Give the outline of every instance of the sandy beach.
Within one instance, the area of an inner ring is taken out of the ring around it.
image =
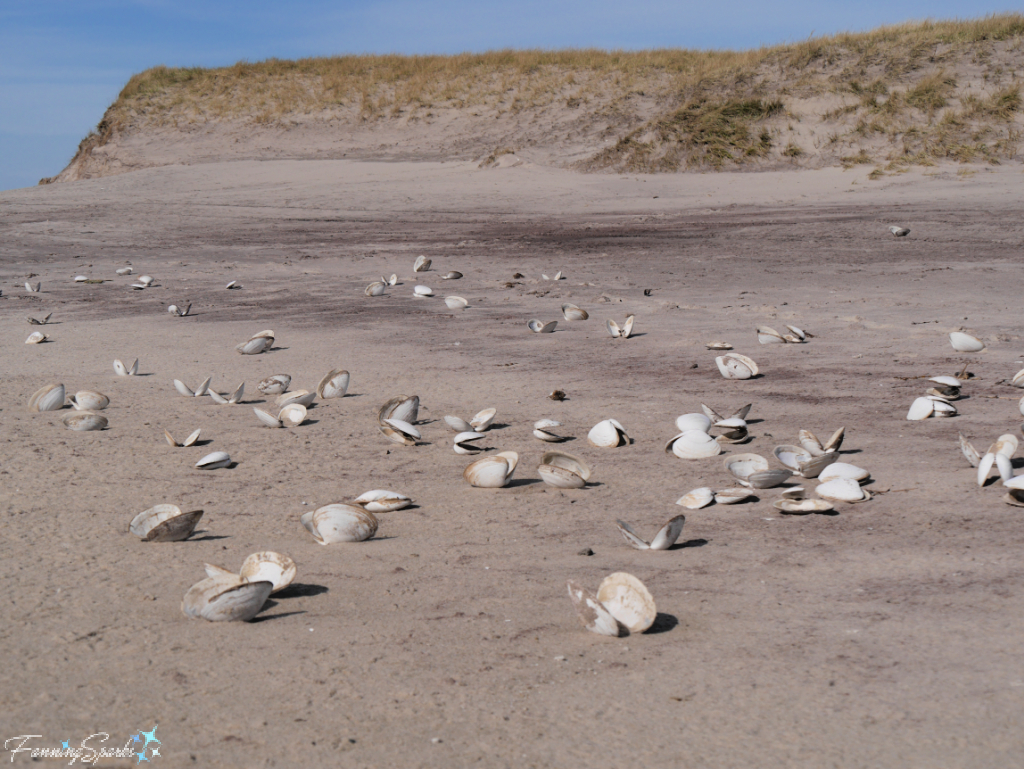
[[[0,338],[4,385],[0,395],[3,596],[0,737],[35,734],[40,747],[108,732],[113,743],[158,724],[162,765],[178,767],[746,767],[1004,769],[1024,762],[1024,583],[1022,510],[1004,504],[998,480],[981,489],[956,443],[959,430],[983,452],[1001,433],[1020,433],[1019,391],[1007,382],[1023,366],[1020,319],[1021,166],[934,166],[869,181],[870,168],[680,175],[579,174],[509,157],[499,164],[348,160],[252,160],[150,168],[116,176],[0,193]],[[845,425],[843,460],[870,470],[872,499],[825,515],[781,516],[773,488],[742,504],[683,511],[674,501],[692,488],[735,486],[722,464],[728,453],[771,454],[805,428],[826,436]],[[250,623],[210,623],[183,617],[180,600],[208,563],[236,571],[247,554],[268,548],[296,561],[298,578]],[[616,570],[635,574],[650,589],[660,614],[650,631],[615,639],[586,632],[572,611],[565,580],[591,587]],[[376,538],[321,547],[299,524],[301,513],[378,487],[406,493],[415,506],[381,516]],[[750,402],[751,442],[710,460],[685,461],[663,451],[677,418],[704,403],[726,414]],[[484,448],[521,455],[513,482],[502,490],[470,488],[443,416],[469,417],[487,406],[498,410]],[[305,425],[280,431],[259,426],[251,407],[269,405],[255,383],[278,372],[310,390],[331,367],[352,372],[348,396],[314,403]],[[70,411],[29,413],[28,396],[50,381],[109,395],[108,430],[72,433],[59,420]],[[557,447],[587,460],[594,476],[583,490],[558,490],[540,482],[536,469],[546,445],[530,435],[540,418],[557,419],[569,440]],[[206,511],[197,534],[185,542],[145,543],[127,532],[132,516],[160,502]],[[954,374],[968,370],[956,418],[906,422],[907,408],[927,385],[916,377]],[[376,409],[396,394],[420,395],[420,446],[389,444],[377,431]],[[614,525],[621,518],[647,537],[679,512],[687,515],[679,547],[661,553],[630,549]],[[721,339],[758,362],[762,376],[746,381],[723,380],[705,343]],[[176,394],[173,378],[194,386],[209,375],[219,393],[245,382],[244,404],[224,406]],[[609,416],[623,424],[634,443],[612,450],[588,445],[587,430]],[[813,333],[807,344],[759,345],[754,328],[789,324]],[[265,328],[276,332],[272,351],[243,357],[232,348]],[[956,353],[946,334],[961,327],[985,341],[985,352]],[[230,452],[234,467],[204,473],[193,463],[215,449]],[[632,339],[612,339],[604,322],[637,316]],[[395,272],[400,282],[380,297],[364,297],[365,285]],[[171,448],[162,431],[183,437],[200,427],[200,446]],[[566,322],[559,308],[568,301],[589,311],[589,321]],[[111,363],[137,359],[140,376],[117,377]],[[529,332],[530,318],[560,321],[550,336]],[[454,293],[470,301],[463,312],[449,311],[441,298]],[[129,287],[141,273],[156,279],[146,291]],[[415,284],[431,286],[434,298],[413,299]],[[433,260],[430,272],[412,272],[420,254]],[[193,307],[188,318],[167,314],[169,304]],[[41,345],[23,344],[34,329],[51,337]],[[891,223],[912,228],[906,239],[890,236]],[[135,758],[103,761],[100,766],[135,766]],[[25,320],[53,312],[39,330]],[[77,274],[106,282],[76,285]]]

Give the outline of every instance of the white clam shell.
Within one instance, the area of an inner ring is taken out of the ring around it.
[[[297,574],[297,567],[295,563],[290,557],[271,551],[261,551],[249,555],[243,562],[239,572],[240,577],[250,582],[260,582],[269,581],[272,585],[271,594],[276,593],[284,589],[291,584]]]
[[[108,420],[105,416],[88,411],[76,411],[63,417],[62,422],[69,429],[75,431],[91,431],[102,430],[107,427]]]
[[[144,541],[164,542],[184,540],[191,536],[203,514],[204,510],[197,510],[184,513],[177,506],[169,504],[159,504],[136,515],[129,525],[129,531]]]
[[[678,539],[682,531],[685,521],[685,515],[677,515],[664,524],[653,539],[649,542],[640,537],[629,525],[622,521],[616,521],[617,527],[628,544],[636,549],[641,550],[661,551],[669,549]]]
[[[480,440],[484,437],[482,433],[479,433],[474,430],[460,432],[454,437],[453,448],[456,453],[464,455],[478,453],[481,449],[480,447],[473,445],[474,441]]]
[[[359,506],[342,503],[333,503],[303,514],[301,518],[302,524],[319,543],[324,545],[343,542],[359,542],[370,538],[377,532],[378,522],[374,515]]]
[[[444,417],[445,423],[453,430],[459,433],[471,432],[475,430],[470,423],[463,419],[457,416],[449,415]]]
[[[666,452],[670,451],[677,456],[683,459],[700,459],[718,455],[722,452],[721,444],[705,432],[701,430],[689,430],[680,433],[669,440],[665,447]]]
[[[532,319],[528,321],[528,327],[536,333],[552,333],[555,329],[557,325],[557,321],[552,321],[545,323],[537,319]]]
[[[197,429],[189,435],[183,442],[179,443],[173,438],[169,432],[165,430],[164,433],[166,439],[169,444],[174,447],[189,447],[195,444],[201,433],[201,429]]]
[[[267,395],[278,395],[286,392],[291,383],[292,377],[286,374],[277,374],[262,379],[257,385],[257,390],[261,393]]]
[[[28,407],[30,411],[37,412],[55,411],[60,409],[64,406],[65,400],[65,389],[63,384],[49,384],[39,389],[29,398]]]
[[[264,337],[255,337],[240,344],[235,348],[240,354],[247,355],[252,355],[262,353],[271,346],[272,341]]]
[[[926,397],[918,397],[913,402],[905,418],[909,421],[920,421],[926,419],[931,416],[934,410],[935,402]]]
[[[978,486],[984,486],[995,462],[996,455],[991,452],[987,452],[980,460],[977,469],[977,473],[976,477]]]
[[[743,488],[728,488],[715,492],[715,500],[716,504],[728,505],[729,504],[738,504],[752,497],[753,496],[749,489]]]
[[[699,413],[689,413],[678,416],[675,422],[677,428],[681,433],[692,430],[696,430],[708,433],[713,423],[712,419],[707,415]]]
[[[130,275],[133,271],[133,267],[124,267],[116,270],[115,273],[120,276]]]
[[[773,506],[784,513],[799,515],[804,515],[812,513],[822,513],[830,511],[834,509],[832,502],[824,499],[798,499],[785,498],[774,501]]]
[[[711,504],[714,500],[715,495],[712,489],[708,487],[700,487],[689,492],[677,500],[675,504],[691,509],[700,509]]]
[[[560,451],[549,451],[542,456],[541,464],[538,468],[538,474],[546,484],[559,488],[582,488],[591,476],[591,470],[587,464],[575,456]]]
[[[817,477],[819,481],[824,482],[836,478],[848,478],[860,482],[867,480],[871,476],[868,471],[852,464],[837,461],[822,470]]]
[[[386,513],[396,511],[408,507],[412,502],[411,498],[398,492],[387,490],[371,490],[356,497],[353,501],[360,504],[365,510],[374,513]]]
[[[581,623],[587,630],[604,636],[618,637],[621,633],[620,624],[602,604],[595,595],[574,581],[568,580],[567,586],[570,599]]]
[[[419,396],[408,396],[400,395],[391,399],[381,406],[378,412],[378,420],[382,420],[386,418],[393,418],[410,423],[414,423],[417,421],[420,402]]]
[[[279,418],[257,407],[253,407],[253,410],[259,421],[264,425],[269,427],[278,428],[283,426]]]
[[[735,353],[729,353],[715,359],[720,372],[724,378],[740,380],[749,379],[759,374],[759,369],[754,361],[748,357]]]
[[[30,334],[25,340],[25,344],[39,344],[47,340],[49,336],[37,331]]]
[[[567,321],[574,321],[585,320],[589,318],[589,314],[584,310],[574,304],[569,303],[561,305],[561,309],[563,315]]]
[[[957,331],[949,333],[949,340],[953,349],[959,352],[977,352],[983,350],[985,346],[981,340],[969,334]]]
[[[316,390],[318,396],[322,399],[331,399],[344,397],[347,393],[350,383],[351,376],[348,371],[339,369],[333,369],[324,376],[319,383]]]
[[[550,419],[541,419],[534,423],[532,435],[541,441],[550,442],[560,442],[565,439],[553,431],[553,428],[561,427],[558,421]]]
[[[413,290],[415,297],[428,297],[433,296],[433,292],[431,288],[427,286],[423,285],[416,285]]]
[[[505,486],[511,478],[518,461],[518,455],[514,452],[502,452],[493,456],[484,457],[475,461],[466,467],[463,473],[464,479],[472,486],[480,488],[500,488]]]
[[[835,478],[818,485],[814,492],[821,498],[834,502],[859,502],[871,497],[860,485],[856,480],[849,478]]]
[[[768,470],[769,466],[768,460],[759,455],[750,453],[732,455],[723,462],[724,466],[727,471],[740,481],[743,485],[747,485],[747,477],[755,473],[764,472]]]
[[[605,578],[598,589],[597,598],[613,617],[632,632],[637,633],[647,630],[655,621],[657,614],[656,606],[653,598],[641,581],[628,573],[616,572]]]
[[[188,397],[192,397],[196,394],[181,381],[181,380],[173,379],[173,385],[177,392],[182,395]]]
[[[468,301],[463,297],[451,295],[452,296],[446,296],[444,300],[447,307],[453,310],[465,310],[468,306]]]
[[[477,413],[470,421],[470,424],[475,431],[480,432],[486,431],[492,424],[496,415],[496,408],[487,408]]]
[[[629,444],[629,438],[623,426],[616,419],[605,419],[594,426],[588,433],[588,440],[593,446],[604,448],[612,448]]]
[[[408,438],[416,440],[421,439],[421,434],[415,426],[409,423],[399,419],[390,418],[382,421],[387,425]]]
[[[807,450],[801,447],[790,445],[783,445],[775,448],[773,452],[779,462],[792,471],[799,472],[802,464],[810,461],[813,457]]]
[[[980,453],[975,448],[962,433],[958,433],[959,439],[959,445],[964,456],[972,467],[978,467],[981,457]]]
[[[236,575],[207,578],[192,586],[185,595],[182,604],[182,611],[187,617],[205,619],[209,621],[248,621],[261,611],[273,588],[273,583],[269,581],[248,582]]]
[[[148,275],[143,275],[139,277],[138,282],[148,287],[154,282],[154,278]]]
[[[421,272],[428,271],[433,261],[423,255],[419,255],[415,261],[414,266],[414,272]]]
[[[279,395],[275,400],[275,404],[280,407],[284,407],[288,405],[295,404],[301,405],[308,408],[316,397],[316,392],[301,389]]]
[[[1010,382],[1012,386],[1020,388],[1024,388],[1024,369],[1023,369],[1014,374]]]
[[[1002,434],[989,450],[995,453],[1010,458],[1017,450],[1019,444],[1017,438],[1012,434]]]
[[[780,333],[769,327],[766,326],[762,327],[758,327],[756,331],[759,343],[763,345],[768,344],[784,344],[786,341]]]
[[[380,296],[385,293],[386,285],[384,282],[376,281],[369,284],[364,290],[364,295],[369,297]]]
[[[201,469],[217,469],[227,467],[231,462],[231,458],[226,452],[220,451],[215,451],[205,456],[196,463],[195,467]]]
[[[71,401],[73,407],[77,410],[104,410],[109,404],[109,397],[99,392],[83,390],[84,391],[78,391]]]
[[[297,403],[292,403],[282,408],[278,415],[278,419],[284,427],[293,427],[301,425],[305,421],[307,414],[307,410],[305,406]]]

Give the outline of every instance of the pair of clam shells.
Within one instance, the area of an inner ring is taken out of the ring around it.
[[[751,491],[746,488],[729,488],[715,491],[709,487],[701,487],[692,490],[678,499],[675,504],[691,509],[700,509],[708,506],[713,503],[724,505],[738,504],[752,497]]]
[[[770,344],[775,344],[792,343],[797,344],[805,342],[807,338],[812,336],[801,329],[790,325],[785,325],[789,332],[788,334],[781,334],[773,328],[765,326],[759,327],[756,330],[758,342],[763,345]]]
[[[773,453],[780,463],[795,474],[805,478],[816,478],[827,467],[831,464],[837,462],[840,456],[836,450],[815,454],[804,446],[783,445],[775,448]]]
[[[759,374],[759,369],[757,365],[751,358],[737,353],[732,352],[715,358],[716,363],[722,376],[727,379],[742,380],[753,378]]]
[[[138,359],[135,359],[132,365],[128,367],[118,359],[114,359],[113,366],[116,375],[121,376],[135,376],[138,372],[139,363]]]
[[[555,433],[553,429],[561,426],[560,422],[550,419],[545,418],[534,423],[532,432],[533,436],[539,440],[546,442],[561,442],[567,439]]]
[[[930,388],[925,392],[929,395],[938,396],[948,401],[959,399],[962,385],[962,381],[956,377],[944,375],[929,378],[928,381],[935,383],[935,387]]]
[[[598,423],[588,432],[588,442],[597,447],[604,448],[613,448],[628,445],[631,441],[623,426],[617,420],[609,418]]]
[[[444,417],[444,421],[453,431],[460,432],[466,432],[473,431],[479,433],[486,431],[493,423],[496,413],[496,408],[487,408],[480,411],[468,422],[457,416],[449,415]]]
[[[40,320],[32,317],[27,317],[27,320],[30,325],[46,325],[52,316],[51,312],[44,317]]]
[[[203,510],[184,512],[177,506],[170,504],[159,504],[140,513],[133,518],[129,526],[129,531],[144,541],[160,542],[181,541],[191,536],[203,514]]]
[[[657,609],[653,598],[643,583],[634,576],[624,572],[616,572],[606,577],[601,583],[596,595],[575,581],[569,579],[567,586],[570,599],[581,623],[587,630],[601,635],[617,637],[625,633],[641,633],[652,626],[657,616]]]
[[[41,344],[49,339],[48,335],[38,331],[37,331],[30,334],[25,340],[25,344]]]
[[[229,394],[223,396],[219,393],[212,389],[208,389],[207,393],[214,402],[220,405],[226,405],[224,404],[234,405],[240,402],[244,394],[244,382],[241,382],[234,391]]]
[[[536,333],[553,333],[557,325],[557,321],[544,322],[537,319],[532,319],[528,321],[528,326],[530,330]]]
[[[627,524],[620,520],[615,522],[623,537],[630,546],[639,550],[651,550],[658,551],[667,550],[672,547],[678,539],[682,531],[685,521],[685,515],[677,515],[665,523],[650,542],[641,537]]]
[[[363,541],[372,537],[378,529],[378,522],[374,514],[361,505],[346,503],[332,503],[303,514],[300,519],[303,526],[319,544],[325,545],[338,543]]]
[[[676,420],[676,427],[680,431],[666,443],[665,449],[666,453],[670,452],[683,459],[698,459],[710,457],[720,454],[722,450],[720,442],[710,435],[709,432],[714,423],[711,418],[705,414],[689,413],[678,416]]]
[[[32,293],[39,293],[41,290],[41,281],[34,284],[27,282],[24,285],[27,292]]]
[[[737,479],[741,486],[754,489],[764,489],[773,488],[781,485],[792,478],[793,472],[789,469],[770,469],[768,460],[759,455],[751,453],[733,455],[724,461],[724,465],[726,470]]]
[[[563,280],[562,271],[557,271],[553,277],[549,277],[548,275],[544,274],[541,276],[543,280],[552,280],[556,281]]]
[[[634,315],[628,315],[625,321],[621,327],[613,320],[610,319],[606,321],[606,328],[612,338],[629,338],[632,334],[634,323]]]
[[[389,513],[408,507],[412,502],[411,498],[401,493],[389,490],[377,489],[363,493],[345,503],[357,505],[369,512],[374,513]]]
[[[492,456],[484,457],[473,462],[464,469],[463,476],[465,481],[475,488],[501,488],[506,486],[510,480],[516,468],[519,458],[517,452],[505,451]]]
[[[272,414],[258,408],[254,407],[253,410],[259,421],[265,426],[278,428],[283,427],[295,427],[301,425],[305,420],[307,416],[307,411],[306,407],[298,403],[291,403],[281,408],[276,417]]]
[[[1012,463],[1012,458],[1018,447],[1018,439],[1012,434],[1001,435],[982,456],[963,435],[959,433],[959,443],[961,450],[965,457],[972,466],[977,468],[977,486],[984,486],[994,465],[1001,479],[1004,484],[1014,478]]]
[[[184,309],[180,308],[176,305],[172,304],[173,305],[168,306],[168,313],[179,317],[183,317],[188,316],[191,307],[191,303],[184,307]]]
[[[560,306],[564,318],[568,321],[579,321],[588,319],[589,315],[586,311],[574,304],[567,303]]]
[[[78,392],[70,400],[72,407],[77,410],[103,410],[108,406],[110,401],[108,396],[96,391],[83,390]]]
[[[180,443],[165,429],[164,434],[165,438],[169,445],[173,447],[189,447],[195,444],[201,433],[201,429],[197,429]]]
[[[261,551],[247,556],[237,574],[217,566],[209,564],[204,565],[208,578],[225,578],[238,577],[248,582],[270,581],[272,585],[271,594],[277,593],[288,587],[293,581],[297,573],[297,566],[292,558],[272,551]]]
[[[411,396],[399,395],[389,400],[379,408],[377,416],[379,430],[389,441],[403,445],[412,446],[423,436],[413,424],[417,420],[420,400],[418,396]]]
[[[275,334],[273,330],[266,330],[258,333],[245,342],[240,344],[235,347],[236,351],[244,355],[260,354],[272,348],[275,340]]]
[[[210,382],[212,381],[212,377],[208,377],[194,390],[188,387],[185,383],[180,380],[175,379],[172,383],[178,393],[186,397],[201,397],[208,394]]]
[[[814,513],[826,513],[835,509],[833,503],[825,499],[809,499],[805,497],[805,489],[801,487],[792,487],[782,492],[782,498],[775,501],[772,505],[781,512],[790,515],[806,515]]]
[[[978,338],[974,336],[961,331],[957,331],[949,333],[949,341],[954,350],[961,352],[979,352],[985,348],[984,342]]]
[[[958,411],[948,398],[937,395],[926,395],[915,399],[907,413],[906,420],[911,421],[922,421],[930,417],[945,418],[957,416]]]
[[[580,459],[567,453],[556,451],[550,451],[543,454],[538,469],[538,474],[545,484],[562,489],[576,489],[584,487],[591,476],[592,471],[588,465]]]

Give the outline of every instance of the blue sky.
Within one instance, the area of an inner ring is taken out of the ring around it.
[[[804,0],[704,0],[534,0],[496,3],[491,0],[387,0],[380,2],[301,0],[274,3],[257,0],[6,0],[0,3],[0,190],[33,185],[42,177],[57,174],[133,73],[161,63],[170,66],[222,66],[238,61],[370,52],[449,53],[510,47],[521,48],[591,47],[633,49],[656,47],[740,49],[803,39],[815,34],[862,30],[912,19],[970,17],[1020,8],[1002,3],[909,0],[828,2]]]

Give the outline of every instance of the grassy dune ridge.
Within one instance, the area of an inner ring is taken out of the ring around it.
[[[583,150],[573,153],[571,165],[584,170],[674,171],[695,168],[720,168],[874,164],[879,174],[942,159],[996,163],[1017,156],[1022,117],[1021,82],[1024,77],[1024,14],[1001,14],[978,19],[910,23],[746,51],[651,50],[640,51],[562,50],[508,50],[441,56],[370,55],[263,61],[210,69],[154,67],[131,78],[94,132],[82,141],[77,159],[118,137],[153,128],[186,127],[238,120],[252,126],[283,129],[319,120],[342,132],[390,124],[412,131],[455,116],[490,125],[533,125],[507,134],[514,148],[576,142]],[[487,141],[499,135],[485,124]]]

